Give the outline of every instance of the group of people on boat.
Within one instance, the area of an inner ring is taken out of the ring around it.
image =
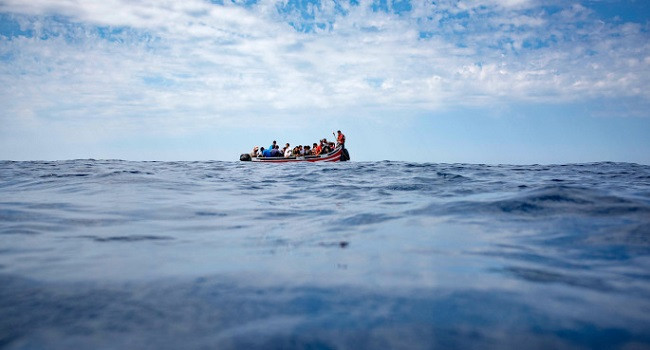
[[[318,156],[322,154],[326,154],[332,151],[337,147],[342,146],[344,147],[345,141],[345,136],[339,129],[336,135],[337,141],[336,143],[328,141],[326,138],[321,139],[318,143],[313,143],[313,146],[305,145],[299,145],[291,148],[290,143],[286,143],[284,147],[281,148],[274,139],[271,145],[267,148],[256,146],[253,149],[250,153],[250,157],[282,157],[286,158],[308,156]]]

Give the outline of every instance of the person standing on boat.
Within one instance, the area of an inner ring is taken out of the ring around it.
[[[337,147],[339,146],[343,146],[344,148],[345,140],[345,136],[339,129],[337,132]]]
[[[276,145],[277,145],[277,141],[275,139],[272,143],[271,147],[270,145],[268,149],[271,150],[275,149]]]

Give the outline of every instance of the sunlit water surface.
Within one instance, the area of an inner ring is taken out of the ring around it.
[[[226,349],[232,348],[339,349],[395,349],[576,348],[629,349],[650,347],[650,166],[620,163],[518,166],[384,162],[352,162],[333,164],[256,164],[241,162],[143,162],[75,160],[54,162],[0,162],[0,347],[10,349]]]

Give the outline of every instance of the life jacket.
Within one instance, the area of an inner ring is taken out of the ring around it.
[[[344,144],[345,142],[345,135],[342,133],[341,132],[338,136],[337,141],[340,144]]]

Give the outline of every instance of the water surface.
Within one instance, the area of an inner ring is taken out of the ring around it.
[[[11,349],[104,349],[295,348],[328,349],[391,348],[426,349],[435,348],[480,349],[491,348],[620,349],[650,348],[650,166],[622,163],[517,166],[388,162],[352,162],[333,164],[253,164],[246,162],[131,162],[115,160],[73,160],[53,162],[0,162],[0,347]]]

